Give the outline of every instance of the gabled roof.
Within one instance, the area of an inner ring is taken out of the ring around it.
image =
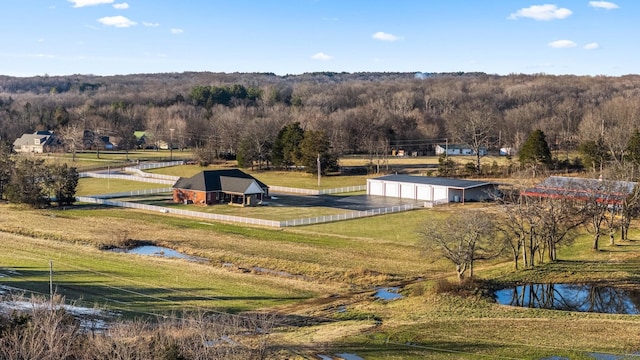
[[[50,131],[38,131],[31,134],[24,134],[19,138],[15,140],[13,144],[14,146],[31,145],[48,145],[52,141],[53,135]],[[34,140],[40,140],[39,144],[35,144]]]
[[[493,185],[495,185],[489,182],[457,179],[451,178],[422,176],[400,175],[390,175],[371,179],[373,180],[394,181],[396,182],[413,183],[437,186],[444,186],[459,189],[467,189]]]
[[[269,189],[267,185],[261,182],[250,175],[245,173],[238,169],[231,169],[227,170],[207,170],[197,174],[189,178],[179,178],[172,188],[180,189],[212,192],[219,191],[227,193],[244,194],[253,194],[262,193]]]
[[[599,202],[604,202],[612,204],[618,203],[622,203],[628,196],[632,194],[637,184],[636,182],[608,180],[601,180],[597,179],[551,176],[532,188],[527,189],[520,194],[527,196],[531,196],[551,198],[567,198],[581,200],[585,200],[594,199]]]

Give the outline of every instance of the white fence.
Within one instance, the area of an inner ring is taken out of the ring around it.
[[[265,220],[215,214],[205,213],[201,212],[177,209],[158,206],[111,200],[101,199],[94,197],[76,197],[77,201],[82,202],[115,206],[161,212],[197,218],[201,218],[211,220],[224,221],[238,223],[257,225],[273,227],[280,227],[280,221],[275,221]]]
[[[143,170],[148,169],[152,169],[164,167],[167,167],[183,165],[186,163],[184,161],[180,160],[181,161],[162,162],[158,162],[144,163],[129,167],[128,167],[124,170],[131,171],[126,169],[138,169]]]
[[[75,197],[78,202],[90,203],[154,211],[204,219],[265,226],[278,228],[308,225],[352,219],[412,210],[418,208],[413,205],[394,206],[389,208],[383,208],[332,215],[310,218],[280,221],[266,220],[233,216],[214,214],[178,209],[129,202],[109,200],[96,196],[90,197]]]
[[[332,194],[353,192],[362,191],[366,190],[366,185],[355,186],[338,188],[317,190],[309,189],[296,188],[277,186],[269,186],[270,192],[280,192],[296,194],[309,195],[323,195]]]
[[[409,204],[408,205],[396,206],[385,208],[374,209],[365,211],[360,211],[340,214],[323,216],[317,217],[300,219],[281,221],[280,223],[280,227],[286,227],[308,225],[345,220],[367,217],[411,210],[416,209],[416,206]]]
[[[80,177],[89,177],[105,179],[119,179],[124,180],[145,182],[169,185],[173,185],[175,182],[175,180],[171,180],[159,179],[152,177],[145,177],[129,175],[119,174],[110,174],[91,172],[80,173]]]
[[[149,189],[137,190],[128,192],[110,193],[111,194],[92,195],[91,197],[95,198],[104,199],[114,198],[121,197],[131,197],[145,195],[149,195],[161,193],[171,192],[173,188],[159,188],[155,189]]]
[[[137,176],[145,178],[168,180],[172,181],[172,184],[176,182],[180,177],[178,176],[167,175],[151,173],[145,172],[137,168],[132,167],[128,167],[123,170],[137,174]]]

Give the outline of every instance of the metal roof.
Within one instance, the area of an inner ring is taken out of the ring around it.
[[[524,191],[521,195],[554,198],[567,198],[583,200],[594,199],[599,202],[614,203],[621,203],[632,193],[637,184],[636,182],[608,180],[601,180],[597,179],[551,176],[535,186]]]
[[[464,189],[468,189],[478,187],[494,185],[493,183],[482,181],[465,180],[459,179],[439,177],[420,176],[402,175],[389,175],[371,179],[372,180],[395,181],[394,182],[412,183],[439,186],[443,186],[451,188]]]

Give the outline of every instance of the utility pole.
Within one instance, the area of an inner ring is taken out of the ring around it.
[[[174,128],[170,128],[170,146],[169,144],[170,150],[170,161],[174,161],[172,160],[173,142],[173,133],[175,129]]]
[[[53,307],[53,263],[51,259],[49,262],[50,277],[49,281],[50,299],[50,309],[54,308]]]
[[[321,166],[320,157],[320,153],[318,153],[317,160],[317,169],[318,183],[318,187],[320,187],[321,183]]]

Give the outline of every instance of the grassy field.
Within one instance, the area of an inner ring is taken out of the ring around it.
[[[299,319],[298,327],[284,327],[271,334],[269,340],[290,351],[289,359],[309,358],[317,354],[353,353],[366,359],[470,359],[485,358],[538,359],[556,356],[574,359],[590,359],[593,352],[610,356],[640,351],[640,315],[618,315],[515,308],[496,304],[482,289],[483,284],[506,284],[531,282],[584,283],[599,281],[624,286],[640,293],[640,231],[635,223],[628,240],[595,252],[590,249],[591,235],[582,233],[573,245],[559,249],[559,261],[516,272],[507,257],[477,264],[478,287],[465,290],[466,296],[444,291],[455,278],[452,266],[422,251],[420,229],[425,220],[438,222],[463,207],[487,212],[487,216],[496,216],[486,204],[452,205],[347,221],[284,229],[243,226],[189,219],[171,215],[81,204],[67,209],[34,210],[0,203],[0,275],[0,284],[39,294],[48,294],[49,260],[54,261],[54,281],[59,293],[90,307],[95,303],[131,317],[153,313],[168,313],[190,308],[234,312],[250,310],[273,311]],[[208,259],[207,263],[115,253],[99,249],[122,245],[133,240],[147,242]],[[275,219],[292,216],[298,218],[337,210],[320,208],[308,209],[241,208],[224,206],[201,209],[233,215]],[[114,180],[81,179],[78,194],[98,194],[159,187],[163,185]],[[271,185],[317,188],[317,178],[301,173],[254,172],[254,176]],[[372,295],[378,286],[400,285],[403,298],[389,302],[377,300]],[[365,177],[325,177],[323,187],[347,186],[351,181],[365,183]],[[159,173],[189,176],[202,170],[198,165],[159,169]],[[183,204],[168,204],[165,197],[140,200],[184,208]]]
[[[79,179],[76,196],[83,196],[114,193],[135,191],[135,190],[164,188],[171,187],[171,185],[167,185],[159,184],[116,179],[81,178],[83,179]]]
[[[362,185],[366,185],[367,176],[325,176],[321,177],[320,185],[318,188],[318,181],[316,175],[295,171],[252,171],[249,169],[241,169],[246,173],[250,174],[259,180],[271,186],[281,186],[310,189],[325,189],[345,187]],[[235,163],[229,163],[226,165],[222,165],[203,167],[196,165],[187,165],[154,169],[148,170],[148,172],[175,176],[190,177],[204,170],[210,170],[234,168]]]

